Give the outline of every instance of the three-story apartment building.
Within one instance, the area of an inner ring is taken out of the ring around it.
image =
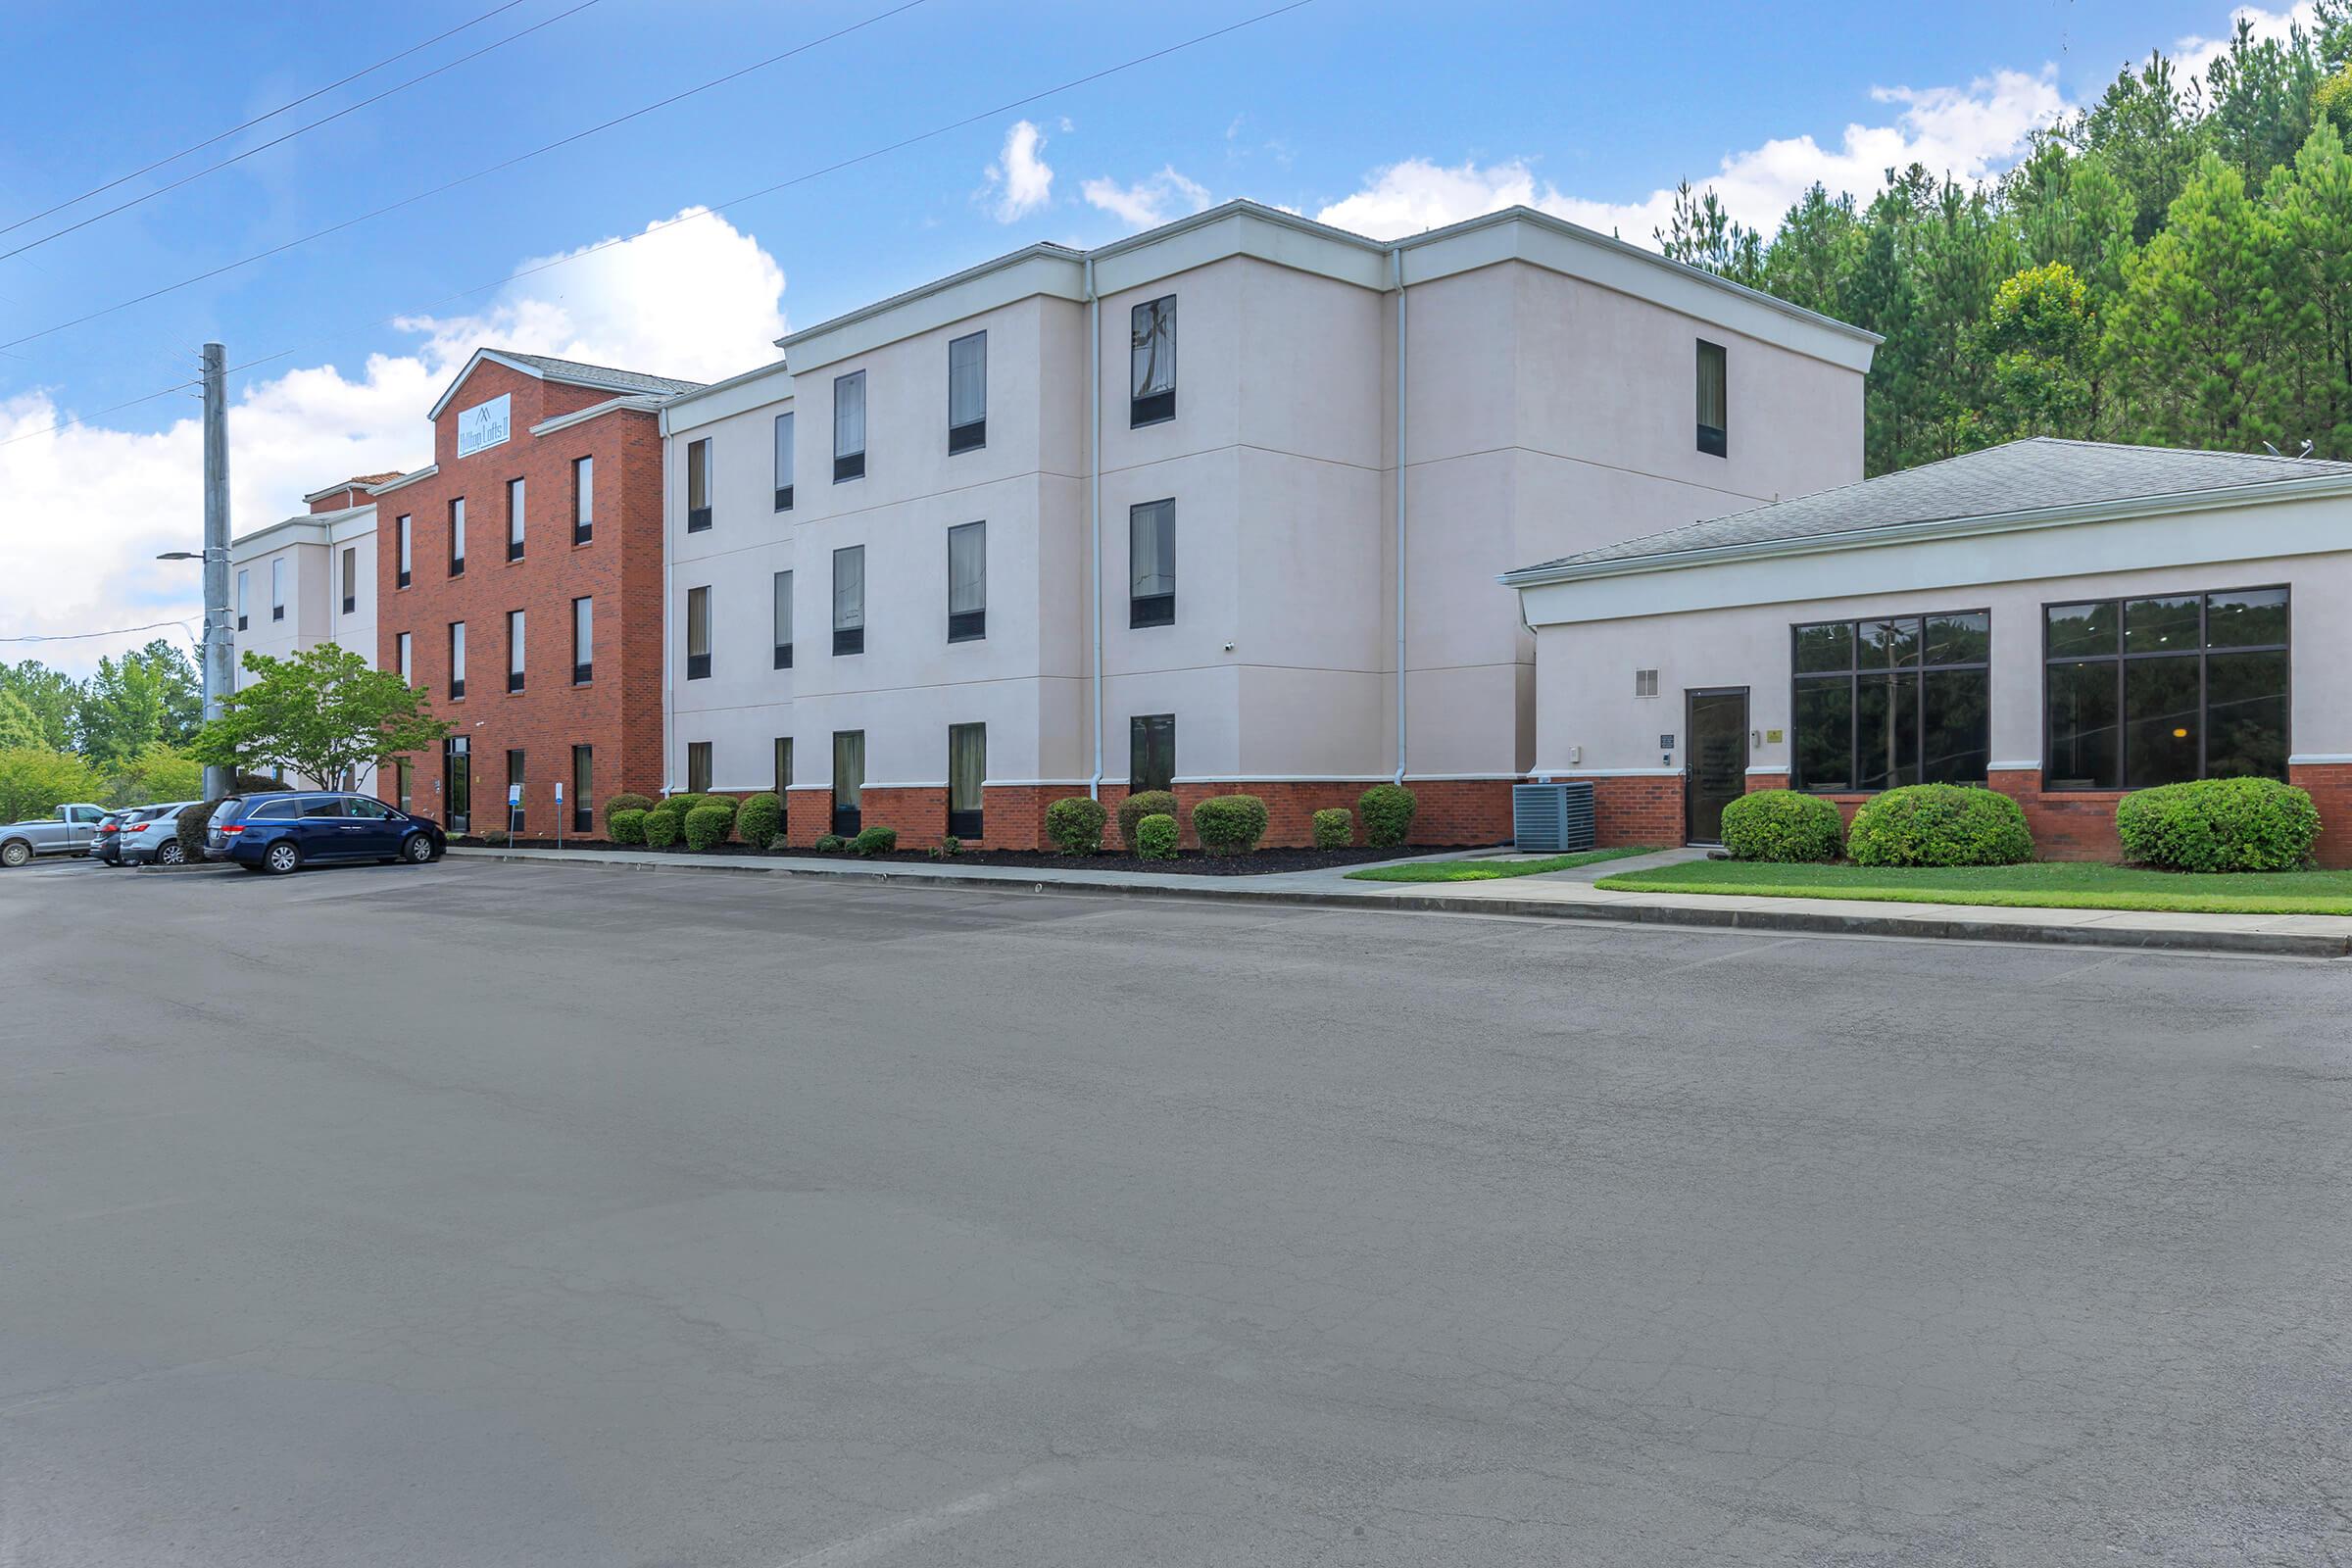
[[[1508,837],[1508,787],[1534,764],[1534,643],[1499,576],[1519,564],[1859,478],[1867,333],[1523,208],[1388,244],[1239,201],[1090,252],[1040,244],[780,339],[785,363],[667,401],[665,787],[786,791],[791,843],[871,822],[897,827],[904,843],[1035,847],[1052,799],[1169,787],[1185,802],[1241,789],[1267,799],[1274,842],[1303,842],[1310,812],[1400,776],[1422,799],[1416,840],[1465,844]]]
[[[377,486],[377,663],[428,689],[438,713],[458,726],[438,754],[403,757],[376,792],[394,805],[435,816],[453,832],[506,829],[540,837],[593,832],[598,803],[612,792],[656,790],[662,780],[662,448],[656,414],[662,398],[694,390],[696,383],[520,353],[478,349],[432,409],[434,463]],[[506,804],[519,785],[519,808]]]

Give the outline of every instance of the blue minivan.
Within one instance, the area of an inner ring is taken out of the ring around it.
[[[257,793],[224,799],[209,821],[208,854],[250,870],[285,874],[307,864],[363,861],[424,863],[441,858],[447,843],[442,829],[430,820],[396,809],[370,797],[345,792]]]

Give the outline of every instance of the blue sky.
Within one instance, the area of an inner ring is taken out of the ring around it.
[[[1157,7],[924,0],[909,11],[617,129],[219,279],[0,352],[0,543],[23,568],[62,542],[132,556],[195,525],[190,405],[178,395],[108,415],[93,412],[171,384],[212,336],[237,361],[286,350],[234,387],[238,529],[261,525],[351,467],[411,466],[427,450],[422,416],[453,357],[481,336],[695,377],[759,364],[765,338],[1037,238],[1097,243],[1206,201],[1246,195],[1371,230],[1413,228],[1521,198],[1644,241],[1663,188],[1715,180],[1746,215],[1766,223],[1806,177],[1867,185],[1886,157],[1917,154],[1968,172],[2004,165],[2028,125],[2096,92],[2125,61],[2227,33],[2227,5],[2010,0],[1967,6],[1418,5],[1324,0],[1135,70],[507,288],[447,300],[522,266],[788,178],[1269,8],[1276,0]],[[900,1],[602,0],[373,106],[0,264],[2,342],[391,202],[882,11]],[[68,6],[0,0],[15,72],[0,110],[0,224],[17,220],[478,15],[497,0],[363,5]],[[1,251],[564,11],[579,0],[523,0],[478,26],[117,192],[0,236]],[[0,635],[114,626],[140,607],[186,608],[192,583],[127,564],[121,579],[38,596],[0,586]],[[9,440],[77,414],[91,423],[53,436]],[[98,644],[43,653],[79,665]]]

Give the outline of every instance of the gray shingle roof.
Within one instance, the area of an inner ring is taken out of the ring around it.
[[[1912,524],[1997,517],[2005,514],[2313,479],[2327,474],[2352,479],[2352,463],[2039,438],[2026,439],[1809,495],[1724,515],[1521,568],[1512,577],[1592,565],[1832,536]]]
[[[622,394],[643,393],[664,396],[700,389],[700,383],[570,361],[499,349],[494,351],[502,358],[531,367],[545,376],[571,383],[604,388]]]

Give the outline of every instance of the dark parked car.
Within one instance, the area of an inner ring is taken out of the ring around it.
[[[127,808],[108,812],[99,818],[86,853],[88,858],[110,865],[120,864],[120,832],[122,825],[137,813],[137,808]]]
[[[438,823],[396,809],[368,796],[329,791],[288,792],[229,796],[215,812],[208,827],[208,851],[213,858],[230,860],[247,869],[282,874],[307,864],[374,860],[421,863],[440,858],[447,843]]]

